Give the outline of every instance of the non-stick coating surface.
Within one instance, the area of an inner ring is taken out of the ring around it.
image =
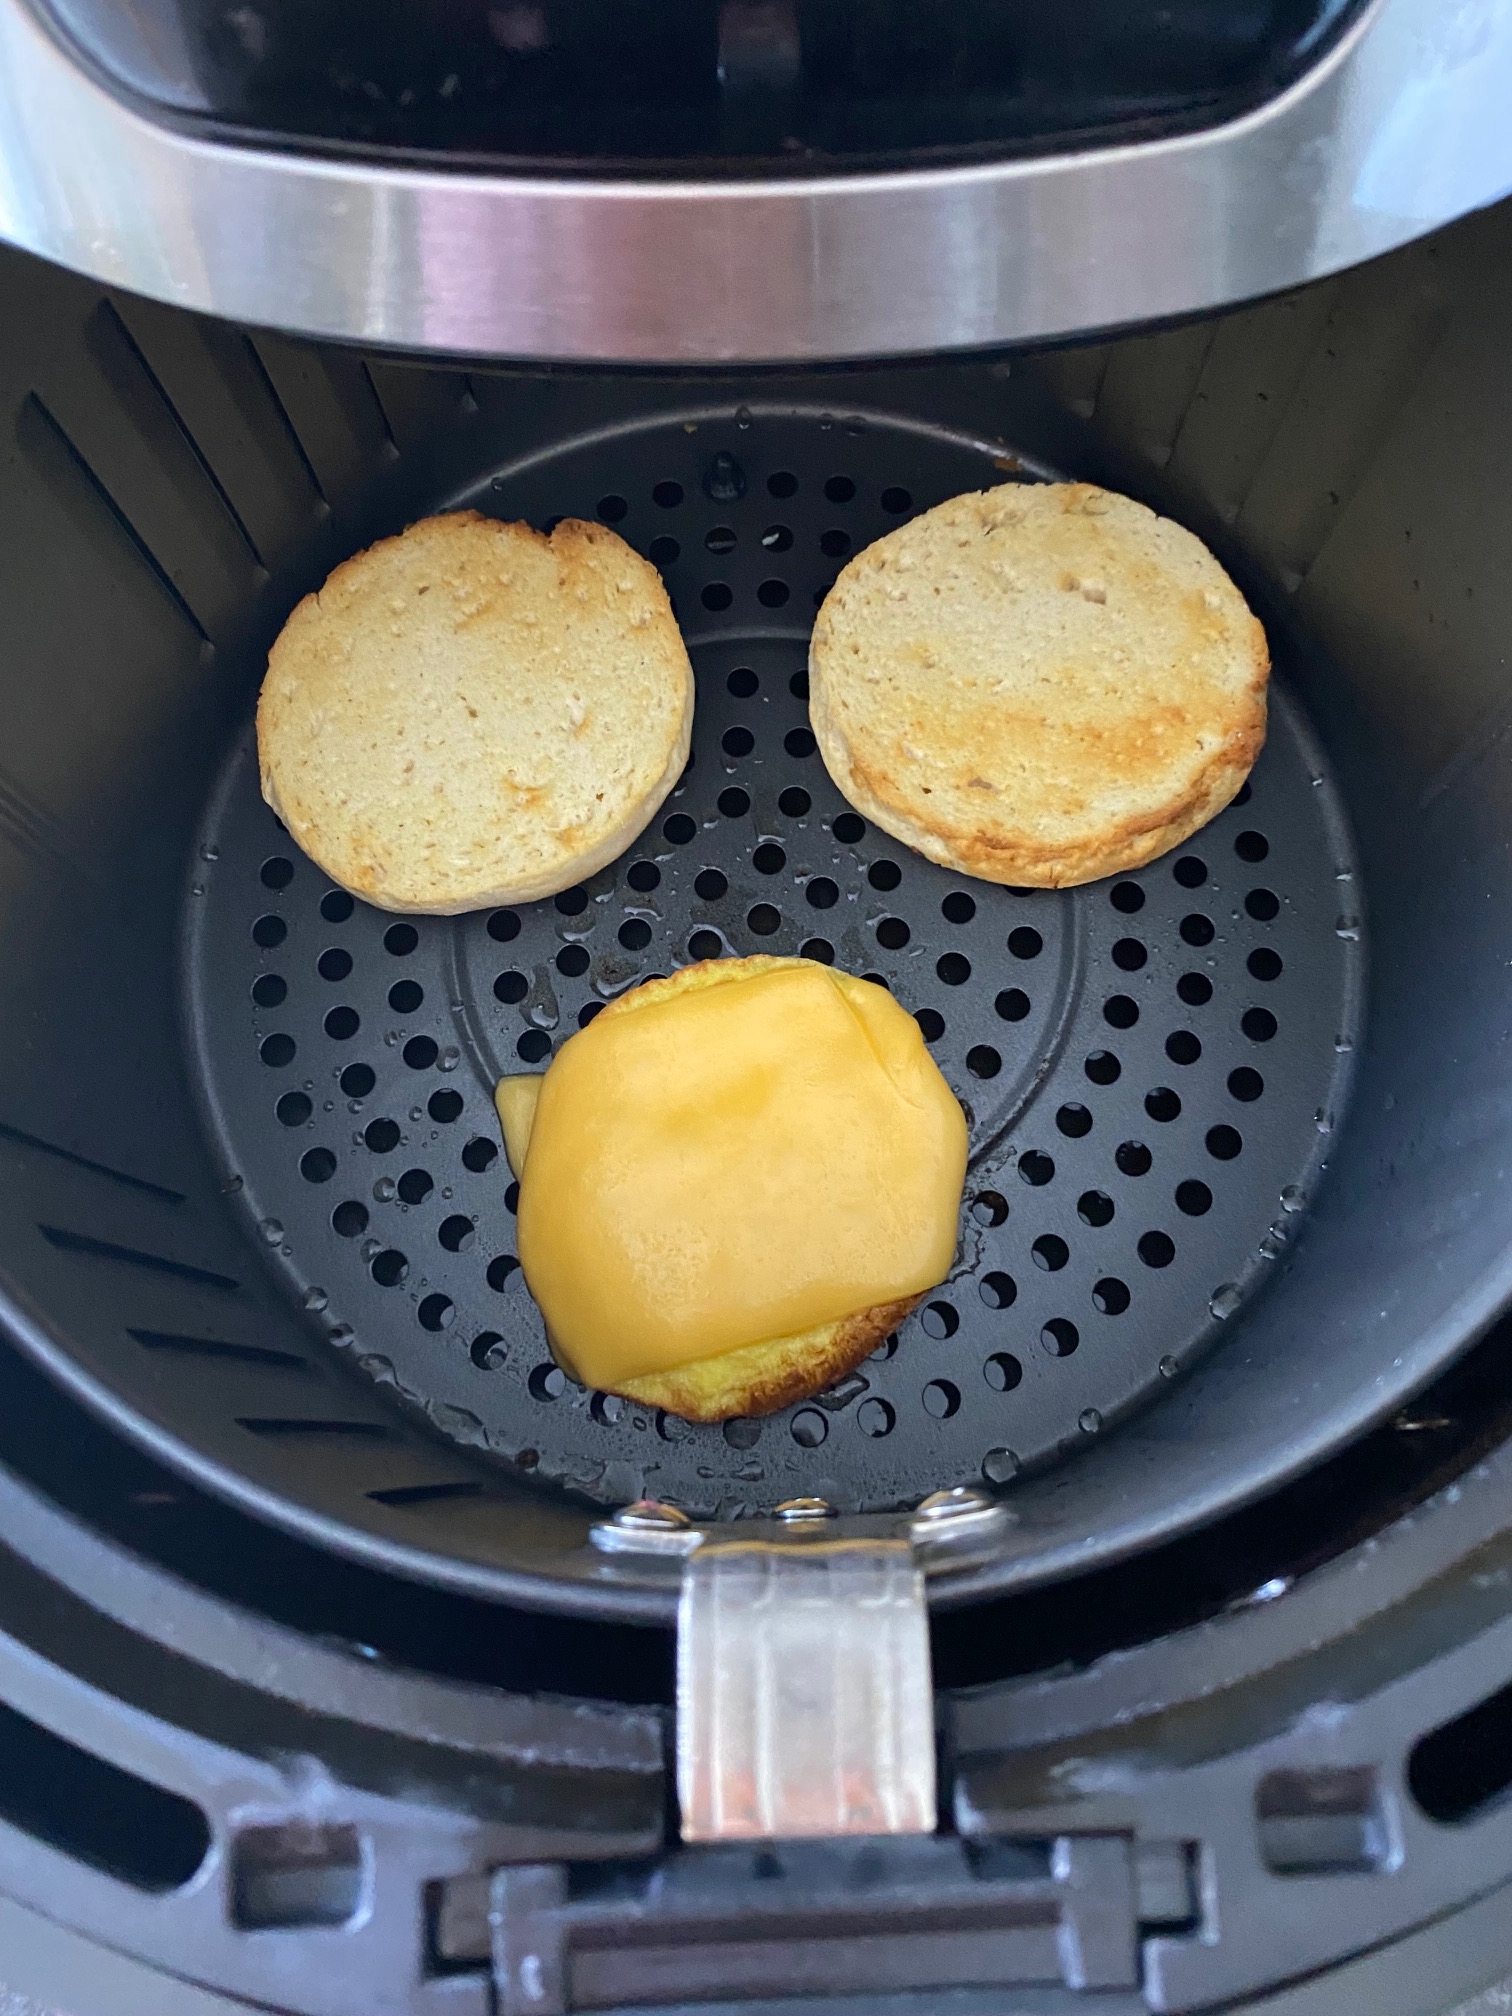
[[[1325,1162],[1355,1032],[1361,910],[1342,815],[1311,738],[1283,694],[1250,788],[1194,841],[1136,875],[1073,892],[1014,892],[937,869],[851,813],[825,774],[807,725],[804,662],[813,607],[847,553],[948,494],[1005,479],[977,444],[896,426],[847,433],[820,417],[739,414],[723,427],[673,420],[567,448],[467,499],[507,517],[601,516],[664,568],[699,674],[691,768],[645,835],[614,867],[555,900],[457,920],[397,919],[348,900],[294,848],[260,799],[250,732],[209,808],[190,901],[189,970],[207,1108],[260,1239],[324,1335],[445,1435],[607,1504],[648,1493],[729,1517],[810,1492],[847,1508],[884,1509],[964,1478],[1000,1483],[1086,1444],[1159,1391],[1222,1333],[1293,1238]],[[691,958],[800,952],[879,979],[917,1016],[972,1121],[972,1158],[956,1269],[892,1341],[832,1392],[766,1420],[699,1427],[575,1387],[553,1364],[514,1255],[513,1195],[490,1098],[497,1076],[543,1065],[606,997]]]

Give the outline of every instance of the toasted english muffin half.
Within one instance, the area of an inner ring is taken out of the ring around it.
[[[342,887],[379,908],[401,912],[448,914],[547,897],[591,875],[621,854],[646,826],[676,782],[688,758],[695,695],[690,662],[658,572],[613,532],[597,524],[564,519],[550,535],[466,511],[426,519],[348,560],[295,609],[273,647],[258,706],[257,737],[263,795],[302,849]]]
[[[1263,630],[1220,565],[1194,535],[1129,498],[1085,484],[1012,484],[951,499],[861,551],[840,574],[815,620],[810,653],[810,717],[824,762],[840,790],[865,817],[928,858],[965,874],[1013,886],[1069,887],[1140,867],[1187,838],[1229,804],[1264,744],[1269,656]]]
[[[808,1329],[715,1354],[661,1371],[615,1380],[610,1391],[701,1424],[774,1413],[825,1390],[852,1371],[898,1328],[923,1298],[922,1293],[883,1302]],[[633,1015],[661,1001],[782,969],[813,970],[802,959],[756,955],[745,959],[697,962],[670,976],[646,982],[619,997],[602,1011],[599,1021]],[[505,1077],[496,1088],[495,1100],[510,1166],[523,1185],[543,1074]],[[553,1352],[572,1377],[582,1376],[547,1326]]]

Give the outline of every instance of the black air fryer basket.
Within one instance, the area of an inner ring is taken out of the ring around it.
[[[591,1528],[642,1497],[680,1508],[695,1526],[770,1533],[782,1502],[823,1498],[856,1533],[962,1484],[1000,1499],[1009,1516],[994,1544],[930,1585],[942,1679],[988,1681],[1158,1634],[1346,1548],[1474,1455],[1502,1416],[1498,1345],[1451,1373],[1512,1292],[1505,1049],[1512,996],[1512,783],[1506,727],[1512,214],[1502,209],[1355,273],[1247,309],[1097,347],[835,371],[693,374],[442,367],[244,331],[139,301],[6,253],[0,397],[10,428],[0,494],[0,1055],[8,1461],[188,1584],[226,1582],[237,1606],[408,1664],[610,1701],[660,1695],[677,1561],[592,1545]],[[514,1255],[514,1195],[490,1096],[500,1074],[536,1068],[624,987],[697,958],[793,953],[881,981],[913,1015],[970,1118],[972,1162],[952,1275],[854,1375],[778,1416],[701,1427],[573,1384],[553,1362]],[[1270,738],[1251,781],[1213,825],[1137,874],[1058,894],[975,883],[924,862],[851,811],[824,773],[807,720],[806,649],[813,612],[848,554],[957,491],[1051,476],[1110,482],[1188,524],[1216,548],[1268,627],[1275,670]],[[543,527],[568,514],[607,522],[662,570],[698,674],[691,764],[652,826],[618,863],[556,899],[455,919],[399,919],[355,903],[298,851],[259,796],[250,716],[269,645],[294,604],[349,553],[429,512],[465,506]],[[1266,1794],[1327,1882],[1400,1865],[1404,1821],[1359,1760],[1326,1754],[1325,1778]],[[962,1830],[1049,1840],[1074,1782],[1100,1838],[1135,1824],[1061,1761],[959,1781],[951,1813]],[[1170,1814],[1136,1875],[1145,1925],[1203,1925],[1201,1827]],[[234,1925],[347,1923],[339,1871],[367,1866],[304,1800],[308,1853],[335,1916],[256,1917],[257,1849],[237,1849]],[[435,1978],[480,1961],[488,1925],[427,1890]],[[975,1869],[983,1883],[1098,1886],[1102,1877],[1031,1860]],[[601,1816],[592,1854],[645,1852],[661,1826]],[[567,1793],[556,1838],[542,1793],[529,1856],[575,1858]],[[1101,1726],[1038,1710],[1020,1699],[1026,1744]],[[996,1752],[982,1703],[961,1709],[959,1754]],[[658,1741],[643,1717],[635,1765],[660,1801]],[[1412,1400],[1442,1377],[1472,1379],[1470,1403]],[[414,1760],[378,1771],[372,1797],[403,1797]],[[1334,1931],[1316,1890],[1297,1941]]]

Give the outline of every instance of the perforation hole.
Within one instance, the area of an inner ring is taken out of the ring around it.
[[[1283,960],[1271,947],[1259,947],[1250,953],[1246,962],[1249,975],[1263,983],[1272,982],[1278,978],[1283,970]]]
[[[364,1140],[370,1151],[376,1154],[387,1154],[400,1144],[401,1131],[396,1121],[388,1118],[378,1118],[369,1123],[364,1132]]]
[[[1140,1236],[1136,1249],[1142,1262],[1151,1269],[1162,1269],[1170,1265],[1175,1256],[1175,1245],[1168,1235],[1159,1231],[1148,1231]]]
[[[568,944],[556,955],[555,964],[559,973],[565,978],[578,978],[587,972],[591,962],[587,948],[579,944]]]
[[[566,1374],[555,1363],[542,1363],[531,1370],[527,1384],[532,1398],[543,1403],[554,1401],[566,1390]]]
[[[669,843],[680,846],[685,845],[695,837],[697,830],[694,820],[685,813],[675,813],[664,821],[662,829],[663,835]]]
[[[427,1109],[431,1118],[439,1123],[446,1124],[453,1122],[461,1115],[464,1107],[464,1100],[461,1093],[448,1088],[432,1093],[427,1103]]]
[[[500,1333],[492,1330],[482,1330],[473,1338],[469,1347],[469,1355],[473,1363],[478,1369],[492,1371],[500,1368],[506,1362],[507,1352],[504,1339]]]
[[[1079,1346],[1080,1338],[1077,1326],[1067,1318],[1059,1317],[1050,1319],[1041,1330],[1041,1345],[1050,1356],[1062,1358],[1073,1354]]]
[[[1123,994],[1115,994],[1105,1001],[1102,1012],[1105,1021],[1113,1028],[1123,1030],[1133,1027],[1139,1019],[1139,1008],[1132,998]]]
[[[659,507],[666,509],[676,508],[684,499],[683,486],[675,480],[665,479],[654,484],[651,494],[653,502]]]
[[[1248,1103],[1259,1099],[1264,1091],[1264,1080],[1259,1072],[1248,1066],[1237,1068],[1228,1075],[1227,1084],[1230,1095],[1237,1100]]]
[[[1190,1066],[1198,1061],[1202,1053],[1202,1045],[1196,1035],[1190,1031],[1178,1030],[1167,1037],[1164,1048],[1169,1060],[1181,1066]]]
[[[498,1293],[505,1292],[512,1277],[519,1271],[520,1263],[514,1255],[500,1254],[489,1261],[485,1276],[489,1288]]]
[[[266,888],[276,891],[284,889],[292,881],[295,871],[293,862],[285,857],[273,856],[265,860],[261,866],[259,879]]]
[[[346,890],[333,889],[324,896],[320,905],[321,916],[327,921],[337,923],[346,921],[354,914],[355,900]]]
[[[738,787],[730,787],[721,792],[716,802],[719,812],[726,818],[737,819],[746,815],[750,809],[750,797],[744,790]]]
[[[283,918],[272,912],[260,917],[253,923],[251,935],[255,944],[264,949],[271,949],[282,943],[287,934],[287,926]]]
[[[1122,1280],[1116,1277],[1107,1276],[1099,1279],[1094,1285],[1092,1291],[1092,1302],[1101,1314],[1116,1316],[1126,1312],[1131,1302],[1130,1290]]]
[[[896,1423],[896,1412],[889,1402],[875,1397],[863,1401],[857,1411],[857,1426],[860,1432],[869,1439],[881,1439],[890,1434]]]
[[[369,1212],[363,1204],[355,1200],[346,1200],[336,1206],[331,1215],[332,1228],[343,1238],[355,1238],[365,1230],[369,1221]]]
[[[704,902],[716,902],[724,896],[728,888],[727,878],[719,869],[707,868],[699,872],[694,883],[695,894]]]
[[[1261,922],[1272,922],[1279,913],[1280,903],[1275,893],[1267,888],[1256,888],[1248,892],[1245,898],[1245,910],[1251,918]]]
[[[1185,1215],[1195,1217],[1205,1215],[1211,1208],[1213,1200],[1212,1192],[1206,1184],[1196,1179],[1186,1179],[1177,1185],[1174,1195],[1177,1206]]]
[[[868,870],[867,877],[869,884],[879,892],[887,893],[897,888],[902,879],[900,866],[890,860],[883,859],[872,863]]]
[[[1242,1137],[1238,1131],[1225,1123],[1209,1128],[1205,1137],[1206,1150],[1215,1160],[1226,1161],[1235,1159],[1242,1151]]]
[[[689,955],[696,961],[708,961],[720,958],[724,949],[723,942],[717,933],[708,929],[700,929],[691,934],[688,943]]]
[[[961,925],[968,923],[975,917],[977,905],[974,898],[964,891],[952,891],[943,898],[940,906],[942,915],[951,923]]]
[[[712,554],[722,556],[733,550],[737,542],[737,535],[733,528],[726,526],[714,526],[706,532],[704,540],[705,548]]]
[[[853,500],[856,494],[856,485],[851,477],[841,474],[836,474],[827,479],[824,485],[824,495],[831,503],[844,504]]]
[[[1143,909],[1146,900],[1145,893],[1140,885],[1131,881],[1120,881],[1111,889],[1109,899],[1113,908],[1123,914],[1132,915]]]
[[[1023,1370],[1021,1363],[1012,1353],[1000,1352],[988,1357],[983,1366],[984,1377],[989,1387],[998,1392],[1012,1391],[1022,1382]]]
[[[809,696],[809,680],[806,668],[801,668],[788,679],[789,690],[794,698],[807,703]]]
[[[770,495],[783,501],[797,493],[798,479],[792,472],[784,470],[772,473],[768,478],[766,487]]]
[[[260,1006],[270,1008],[280,1005],[287,996],[287,984],[280,975],[266,974],[258,977],[251,990],[253,1000]]]
[[[958,1313],[951,1304],[942,1300],[935,1300],[926,1305],[920,1315],[920,1324],[926,1335],[938,1341],[946,1340],[953,1337],[959,1327],[960,1319]]]
[[[488,921],[487,928],[489,937],[496,942],[505,943],[513,941],[520,933],[520,920],[516,912],[510,909],[500,909],[492,913]]]
[[[881,493],[881,506],[889,515],[900,516],[913,510],[913,497],[907,489],[900,486],[890,486]]]
[[[1042,1270],[1050,1272],[1060,1271],[1069,1261],[1069,1248],[1064,1239],[1054,1234],[1044,1234],[1037,1238],[1031,1246],[1031,1257]]]
[[[1110,1086],[1117,1081],[1121,1074],[1121,1064],[1116,1055],[1108,1050],[1098,1050],[1089,1054],[1084,1063],[1084,1074],[1092,1083],[1102,1087]]]
[[[1182,975],[1177,982],[1177,994],[1185,1004],[1192,1006],[1203,1006],[1212,998],[1213,988],[1211,981],[1201,973],[1190,972]]]
[[[434,1292],[421,1299],[417,1311],[418,1320],[423,1328],[432,1333],[438,1333],[450,1326],[455,1316],[455,1307],[451,1299],[443,1293]]]
[[[994,1270],[984,1276],[979,1285],[980,1298],[989,1308],[1001,1310],[1011,1307],[1017,1298],[1017,1286],[1012,1276],[1000,1270]]]
[[[1131,972],[1141,970],[1147,962],[1148,954],[1145,945],[1139,940],[1132,938],[1122,938],[1113,945],[1111,955],[1114,963],[1120,970]]]
[[[609,493],[599,499],[596,509],[596,515],[600,522],[607,524],[616,524],[626,516],[628,509],[627,499],[616,493]]]
[[[915,1019],[927,1043],[937,1042],[945,1032],[946,1025],[943,1016],[934,1008],[923,1008],[915,1012]]]
[[[1144,1102],[1145,1111],[1151,1119],[1163,1124],[1173,1122],[1181,1113],[1181,1100],[1173,1089],[1166,1087],[1156,1087],[1146,1094]]]
[[[760,543],[763,549],[771,554],[790,550],[793,544],[793,535],[790,527],[784,524],[772,524],[762,533]]]
[[[1056,1115],[1056,1126],[1061,1133],[1069,1138],[1076,1139],[1082,1138],[1092,1130],[1093,1117],[1088,1108],[1077,1102],[1068,1102],[1059,1108]]]
[[[839,558],[850,552],[851,542],[850,534],[839,528],[829,528],[821,534],[819,542],[821,551],[826,557]]]
[[[398,1249],[390,1248],[382,1251],[374,1257],[370,1265],[370,1272],[375,1282],[382,1287],[392,1287],[400,1285],[408,1276],[409,1264],[406,1256]]]
[[[283,1068],[292,1062],[297,1052],[297,1046],[294,1038],[285,1032],[277,1032],[266,1037],[259,1047],[259,1055],[262,1063],[270,1068]]]
[[[1211,919],[1202,913],[1189,913],[1180,921],[1179,932],[1184,943],[1195,948],[1211,943],[1215,935],[1215,928]]]
[[[960,1391],[954,1383],[947,1380],[933,1380],[925,1385],[921,1396],[925,1410],[931,1417],[940,1420],[952,1418],[959,1409],[961,1400]]]
[[[482,1136],[476,1136],[463,1147],[461,1158],[464,1165],[471,1173],[483,1173],[492,1167],[497,1158],[499,1151],[496,1143]]]
[[[329,982],[340,982],[349,976],[353,969],[352,955],[342,947],[332,947],[323,951],[316,963],[319,976]]]
[[[627,918],[620,926],[617,935],[620,945],[630,951],[642,951],[650,945],[653,929],[647,920],[636,917]]]
[[[968,1070],[972,1076],[980,1080],[990,1080],[999,1074],[1002,1064],[1001,1054],[993,1047],[988,1045],[975,1045],[968,1050],[966,1061]]]
[[[1239,834],[1234,840],[1234,851],[1240,860],[1248,864],[1256,864],[1266,859],[1269,852],[1269,843],[1265,835],[1255,830],[1247,830]]]
[[[865,821],[853,812],[845,812],[836,816],[832,824],[831,830],[835,838],[844,844],[854,846],[864,838],[866,830]]]
[[[1121,1173],[1130,1177],[1144,1176],[1151,1168],[1153,1160],[1151,1152],[1145,1144],[1131,1140],[1121,1143],[1115,1153],[1115,1163]]]
[[[445,1219],[438,1229],[439,1244],[448,1252],[459,1253],[467,1250],[472,1245],[475,1235],[475,1227],[471,1219],[460,1214],[452,1214]]]
[[[1203,886],[1207,880],[1208,872],[1206,864],[1199,857],[1188,855],[1179,858],[1173,866],[1172,873],[1177,883],[1184,888],[1193,889]]]
[[[1034,927],[1018,926],[1008,934],[1007,949],[1017,959],[1029,961],[1038,957],[1043,949],[1043,940],[1041,935]]]
[[[1278,1026],[1276,1018],[1270,1011],[1259,1007],[1251,1007],[1242,1014],[1240,1026],[1243,1034],[1250,1040],[1257,1043],[1270,1042],[1276,1034]]]
[[[396,1188],[399,1198],[406,1204],[413,1207],[423,1203],[434,1189],[434,1180],[425,1169],[413,1168],[404,1172],[397,1181]]]
[[[803,817],[809,812],[811,804],[810,794],[801,788],[796,786],[785,788],[778,798],[778,808],[785,817],[797,819]]]
[[[1014,988],[1000,991],[994,1002],[995,1011],[1001,1019],[1011,1022],[1021,1021],[1029,1014],[1031,1005],[1029,998],[1021,989]]]
[[[749,755],[754,747],[754,737],[750,730],[739,724],[727,728],[721,739],[721,747],[726,755],[737,760]]]
[[[762,607],[772,609],[784,606],[789,599],[791,593],[788,583],[779,578],[774,577],[762,581],[757,588],[757,598]]]
[[[823,876],[812,878],[805,886],[805,897],[809,905],[816,909],[829,909],[837,903],[839,896],[839,889],[833,880]]]
[[[396,957],[407,957],[415,951],[419,942],[419,933],[415,927],[407,923],[400,922],[389,926],[384,935],[384,945],[387,952]]]
[[[785,870],[787,858],[784,849],[774,842],[764,842],[755,849],[752,857],[753,865],[759,873],[766,875],[775,875]]]
[[[828,941],[821,938],[813,938],[804,942],[800,949],[800,956],[809,959],[826,966],[833,965],[835,958],[835,949]]]
[[[338,1081],[341,1090],[350,1099],[359,1100],[367,1097],[375,1087],[376,1075],[371,1066],[363,1062],[356,1062],[344,1068]]]
[[[828,1423],[823,1414],[814,1409],[805,1408],[794,1416],[790,1425],[791,1438],[802,1448],[811,1450],[820,1447],[827,1438],[829,1430]]]
[[[1111,1222],[1115,1214],[1115,1203],[1104,1191],[1092,1189],[1082,1193],[1077,1205],[1078,1215],[1082,1222],[1096,1229],[1101,1229]]]
[[[1033,1187],[1043,1187],[1052,1181],[1055,1174],[1055,1163],[1049,1155],[1037,1150],[1030,1150],[1019,1156],[1018,1171],[1022,1180]]]
[[[730,672],[726,680],[727,689],[732,696],[738,699],[751,698],[759,690],[759,680],[757,674],[750,667],[737,667]]]
[[[389,990],[388,997],[389,1006],[397,1014],[408,1015],[417,1011],[424,1002],[424,989],[418,981],[407,979],[395,983]]]
[[[960,953],[952,952],[942,955],[936,962],[937,977],[946,985],[957,986],[964,984],[972,976],[970,960]]]
[[[300,1159],[300,1173],[305,1180],[313,1184],[321,1184],[330,1180],[336,1172],[337,1162],[334,1153],[325,1148],[315,1148],[306,1152]]]
[[[910,928],[904,920],[894,917],[882,919],[877,928],[878,942],[887,950],[901,950],[909,941],[911,935]]]
[[[1010,1214],[1008,1202],[998,1191],[986,1190],[975,1195],[970,1206],[970,1215],[976,1223],[995,1228],[1005,1222]]]
[[[779,929],[781,922],[780,912],[773,906],[768,904],[758,904],[747,913],[747,924],[751,931],[759,936],[771,936]]]
[[[648,548],[648,556],[653,565],[663,570],[677,562],[681,553],[680,541],[669,535],[663,534],[652,539]]]
[[[800,727],[788,731],[784,738],[784,747],[788,755],[798,759],[806,758],[813,755],[817,746],[816,739],[809,729]]]

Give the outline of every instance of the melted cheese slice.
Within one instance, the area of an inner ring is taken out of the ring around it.
[[[583,1382],[600,1388],[803,1331],[924,1291],[944,1279],[954,1255],[968,1140],[962,1110],[926,1050],[916,1022],[880,987],[807,961],[758,958],[701,965],[627,993],[563,1046],[543,1077],[502,1081],[496,1097],[510,1161],[520,1180],[518,1256],[558,1354]]]

